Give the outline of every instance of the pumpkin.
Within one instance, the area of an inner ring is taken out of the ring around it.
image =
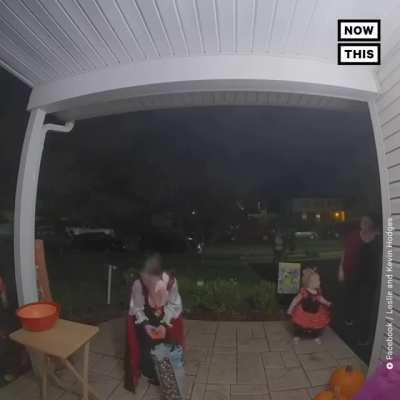
[[[361,389],[365,381],[365,377],[363,373],[359,370],[355,369],[351,366],[337,368],[332,374],[329,383],[331,390],[337,390],[339,394],[347,398],[352,399]]]
[[[335,391],[335,392],[331,390],[325,390],[321,392],[315,397],[314,396],[314,400],[347,400],[349,399],[343,396],[339,393],[339,389],[337,388]]]
[[[334,393],[335,392],[333,392],[329,390],[325,390],[321,392],[315,397],[314,396],[314,400],[336,400],[335,397],[336,397]]]

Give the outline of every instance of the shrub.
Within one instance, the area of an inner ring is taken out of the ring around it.
[[[138,270],[132,267],[123,271],[123,280],[124,280],[126,285],[129,287],[132,285],[135,280],[139,278],[139,274]]]
[[[178,277],[179,290],[182,297],[185,311],[189,313],[202,311],[207,312],[226,313],[231,314],[246,313],[252,311],[263,312],[272,315],[277,312],[279,308],[275,284],[271,282],[262,280],[254,281],[240,281],[234,278],[198,279],[198,280],[186,277]],[[124,279],[127,286],[131,285],[134,279],[138,277],[138,272],[132,268],[124,271]]]
[[[241,283],[234,279],[218,279],[211,281],[194,281],[187,279],[182,279],[180,282],[180,290],[186,311],[190,312],[199,311],[208,311],[224,313],[245,313],[251,311],[261,311],[270,314],[275,313],[278,309],[278,304],[275,284],[265,281],[261,281],[257,283]]]
[[[277,297],[276,292],[276,286],[274,283],[266,281],[261,281],[251,289],[251,294],[252,294],[250,298],[253,309],[260,311],[264,311],[270,313],[274,313],[278,310],[279,306]]]

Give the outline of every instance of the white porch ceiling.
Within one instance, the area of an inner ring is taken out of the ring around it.
[[[382,35],[385,41],[392,35],[400,17],[400,0],[170,0],[0,0],[0,63],[32,87],[93,71],[111,68],[116,66],[164,58],[227,54],[265,54],[284,57],[298,57],[336,63],[336,19],[341,18],[382,18]]]

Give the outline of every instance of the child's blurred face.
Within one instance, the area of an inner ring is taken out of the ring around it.
[[[162,272],[161,260],[159,257],[155,256],[150,258],[149,258],[146,262],[143,269],[143,273],[154,276],[161,276]]]
[[[159,259],[157,258],[153,258],[150,263],[151,267],[152,270],[158,273],[161,272],[161,263]]]
[[[371,230],[374,228],[374,224],[370,217],[367,216],[363,216],[360,222],[360,226],[361,230],[366,231]]]
[[[309,281],[309,288],[312,289],[319,289],[320,285],[320,277],[317,273],[313,273],[310,278]]]

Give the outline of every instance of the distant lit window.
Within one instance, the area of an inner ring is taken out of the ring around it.
[[[320,221],[321,219],[321,215],[319,214],[315,214],[315,217],[317,221]]]
[[[307,213],[305,213],[303,212],[301,216],[301,217],[303,220],[307,220]]]
[[[333,217],[335,221],[340,222],[345,222],[346,220],[346,215],[345,211],[339,210],[341,211],[336,211],[333,213]]]

